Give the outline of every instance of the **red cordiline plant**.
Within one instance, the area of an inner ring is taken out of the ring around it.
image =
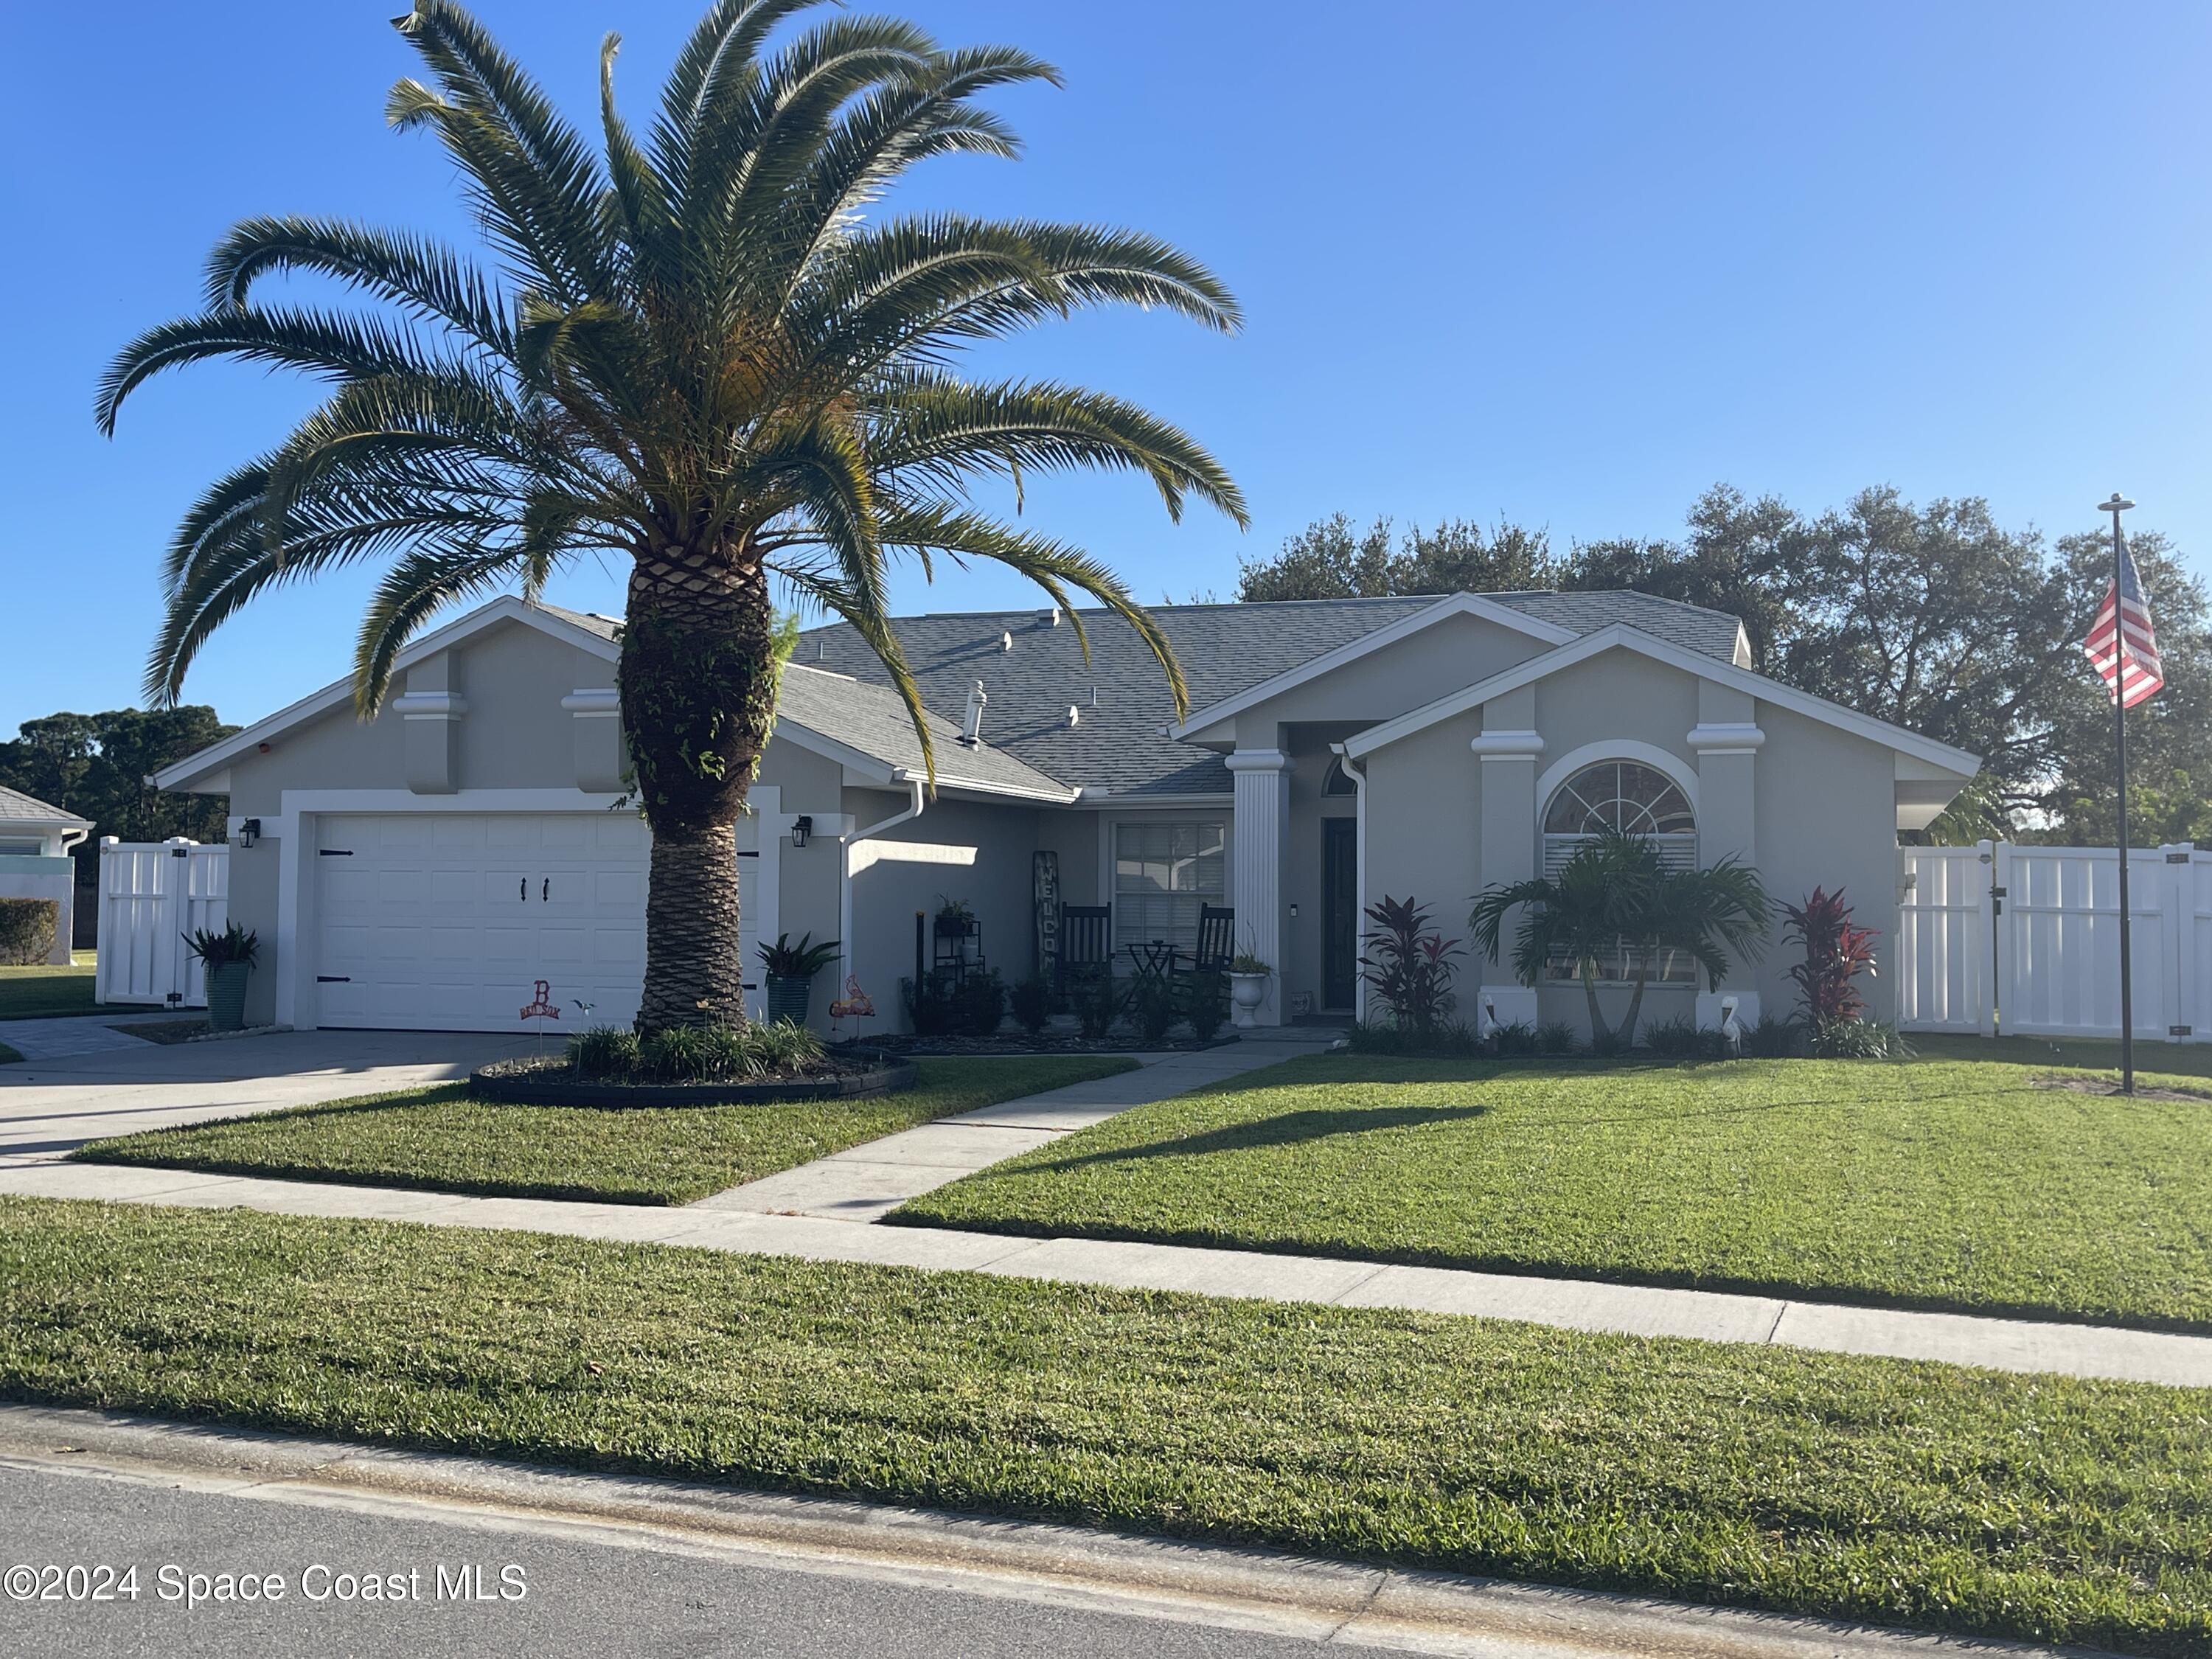
[[[1434,1033],[1452,1007],[1451,981],[1456,970],[1451,959],[1463,954],[1459,940],[1444,939],[1431,924],[1429,909],[1410,896],[1401,902],[1386,895],[1379,902],[1367,906],[1364,915],[1371,926],[1359,963],[1361,981],[1389,1006],[1397,1030],[1424,1034]]]
[[[1841,889],[1832,894],[1817,886],[1802,906],[1785,905],[1786,937],[1803,948],[1803,960],[1789,969],[1789,975],[1798,988],[1806,1018],[1815,1031],[1862,1018],[1867,1006],[1855,982],[1862,972],[1872,977],[1876,972],[1874,946],[1878,930],[1856,926],[1850,920],[1852,910]]]

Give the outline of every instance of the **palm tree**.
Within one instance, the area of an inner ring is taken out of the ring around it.
[[[1235,301],[1206,269],[1155,238],[1087,225],[872,215],[870,206],[914,162],[947,152],[1015,155],[1016,136],[974,99],[992,88],[1058,78],[1049,65],[1010,47],[947,50],[904,21],[841,14],[774,44],[771,36],[821,0],[716,0],[677,58],[650,137],[636,137],[615,106],[613,34],[600,54],[600,155],[459,6],[422,0],[396,25],[430,72],[394,86],[386,114],[398,129],[430,128],[452,155],[495,267],[422,237],[321,218],[258,218],[235,227],[210,256],[204,313],[151,330],[123,349],[100,387],[98,420],[111,433],[123,398],[159,370],[222,356],[308,371],[333,392],[276,450],[214,483],[185,516],[166,559],[167,617],[146,674],[150,696],[174,702],[195,654],[218,624],[268,586],[367,559],[386,566],[356,647],[355,700],[364,719],[379,708],[396,654],[425,620],[450,603],[512,582],[535,599],[553,572],[587,552],[630,559],[617,683],[640,805],[653,832],[641,1030],[743,1018],[733,828],[769,732],[776,689],[772,587],[848,622],[880,654],[930,756],[921,702],[885,616],[885,569],[893,557],[996,560],[1035,580],[1064,609],[1079,589],[1121,617],[1146,640],[1185,710],[1183,680],[1165,638],[1110,570],[1072,546],[1000,521],[971,504],[974,482],[1056,468],[1124,469],[1149,477],[1173,517],[1194,495],[1244,524],[1243,498],[1221,466],[1186,434],[1126,400],[1057,382],[965,379],[954,368],[962,348],[1101,302],[1162,307],[1228,333],[1241,321]],[[380,304],[372,313],[254,304],[259,280],[290,270],[334,278]]]
[[[1632,1047],[1651,963],[1664,952],[1681,951],[1705,973],[1714,991],[1729,970],[1732,952],[1754,961],[1762,956],[1771,925],[1771,905],[1756,871],[1731,856],[1702,870],[1669,871],[1651,840],[1608,829],[1583,842],[1555,876],[1491,886],[1480,896],[1470,916],[1470,929],[1479,947],[1493,961],[1500,956],[1501,935],[1510,912],[1520,911],[1512,961],[1516,976],[1524,986],[1538,987],[1553,963],[1571,963],[1584,988],[1594,1042],[1601,1048]],[[1625,951],[1633,957],[1632,995],[1618,1028],[1608,1026],[1601,1012],[1596,987],[1601,964]]]

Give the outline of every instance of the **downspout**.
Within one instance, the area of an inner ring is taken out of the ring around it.
[[[1347,754],[1346,744],[1339,742],[1328,746],[1353,784],[1355,795],[1355,949],[1353,1008],[1355,1022],[1364,1025],[1367,1003],[1364,983],[1358,969],[1368,902],[1366,897],[1367,856],[1367,779],[1363,761],[1356,762]]]
[[[854,831],[842,839],[840,845],[839,930],[841,979],[850,975],[853,922],[851,851],[855,843],[876,837],[885,831],[919,817],[925,810],[925,781],[907,775],[902,769],[893,774],[893,781],[905,781],[910,792],[909,805],[902,811]]]

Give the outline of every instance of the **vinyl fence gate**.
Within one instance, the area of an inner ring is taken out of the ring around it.
[[[2085,1037],[2119,1036],[2118,849],[2027,846],[1984,841],[1973,847],[1899,848],[1899,936],[1891,957],[1899,975],[1898,1023],[1908,1030]],[[2135,1030],[2136,1039],[2189,1042],[2212,1041],[2212,852],[2186,842],[2129,851]]]
[[[126,843],[107,837],[100,842],[94,1002],[199,1007],[206,1005],[203,969],[186,945],[186,936],[198,930],[222,931],[228,921],[228,846],[179,839],[160,843]]]

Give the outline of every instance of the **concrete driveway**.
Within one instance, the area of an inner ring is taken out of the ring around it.
[[[54,1160],[92,1139],[453,1080],[492,1059],[531,1051],[532,1038],[471,1034],[326,1030],[271,1035],[161,1047],[131,1039],[131,1048],[22,1062],[0,1068],[0,1165]]]

